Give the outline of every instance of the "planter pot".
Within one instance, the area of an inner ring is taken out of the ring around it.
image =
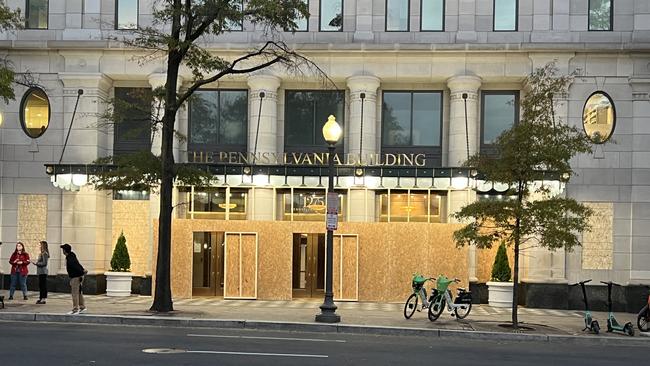
[[[493,307],[508,308],[512,306],[513,294],[513,282],[487,282],[488,290],[488,295],[489,305]]]
[[[105,272],[106,280],[106,290],[107,296],[116,297],[127,297],[131,295],[132,272]]]

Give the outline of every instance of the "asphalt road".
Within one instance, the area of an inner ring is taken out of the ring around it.
[[[545,365],[641,365],[647,363],[648,351],[645,347],[597,347],[591,346],[458,340],[443,342],[420,337],[398,337],[243,330],[111,326],[96,325],[0,322],[0,365],[63,365],[67,366],[86,365],[257,365],[431,365]],[[179,353],[145,353],[149,349],[161,349],[174,350]]]

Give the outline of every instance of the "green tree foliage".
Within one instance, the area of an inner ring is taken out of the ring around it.
[[[502,242],[499,247],[496,254],[494,263],[492,269],[491,280],[498,282],[509,282],[511,279],[511,268],[509,264],[508,259],[506,247],[505,243]]]
[[[6,103],[15,99],[15,94],[13,88],[13,84],[15,80],[15,74],[11,62],[6,59],[0,59],[0,98]],[[5,32],[7,31],[11,31],[22,28],[22,19],[20,9],[14,11],[7,6],[4,0],[0,0],[0,30]]]
[[[110,264],[111,266],[111,271],[116,272],[129,272],[131,264],[130,258],[126,244],[126,239],[122,231],[119,237],[115,246],[111,260]]]
[[[228,76],[248,74],[271,67],[299,76],[306,72],[325,75],[316,65],[277,39],[278,30],[296,31],[297,27],[296,19],[309,17],[307,2],[300,0],[247,0],[243,8],[240,1],[208,0],[156,0],[154,4],[152,25],[139,28],[120,41],[127,47],[143,55],[140,63],[153,62],[161,65],[166,75],[165,86],[153,91],[154,105],[151,122],[151,131],[161,134],[161,151],[159,157],[156,153],[137,164],[145,170],[135,169],[134,161],[117,158],[97,163],[109,163],[115,165],[108,174],[100,175],[95,182],[98,188],[135,187],[156,185],[160,195],[160,210],[154,300],[150,310],[164,312],[173,311],[170,275],[172,204],[172,189],[175,181],[189,179],[186,174],[195,177],[202,175],[194,169],[190,174],[186,165],[174,162],[173,149],[174,139],[181,137],[175,129],[176,115],[181,108],[185,108],[195,91]],[[253,23],[257,29],[265,29],[267,40],[249,50],[219,54],[205,42],[226,32],[235,24]],[[179,84],[180,69],[187,73],[183,75],[183,85]],[[125,179],[117,177],[118,173],[128,173],[129,177]]]
[[[467,224],[453,234],[458,246],[473,244],[480,248],[490,248],[494,242],[505,242],[514,245],[514,280],[512,312],[513,327],[518,325],[517,310],[519,259],[521,246],[526,243],[554,250],[562,248],[569,251],[580,244],[578,235],[589,228],[588,220],[592,213],[589,208],[571,198],[552,195],[549,187],[533,184],[550,177],[567,181],[573,172],[569,161],[578,154],[591,152],[591,145],[581,129],[556,120],[554,97],[566,93],[571,80],[570,76],[560,76],[553,62],[537,70],[527,77],[525,84],[528,89],[521,103],[521,120],[498,137],[495,144],[496,156],[474,155],[464,164],[476,168],[489,182],[509,184],[510,189],[507,195],[512,199],[496,200],[479,200],[467,205],[453,216],[460,221]]]

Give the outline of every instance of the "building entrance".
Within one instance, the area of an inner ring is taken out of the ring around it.
[[[222,296],[224,285],[224,232],[193,232],[193,239],[192,296]]]
[[[295,233],[293,236],[293,255],[292,268],[293,298],[323,297],[324,293],[325,255],[325,234],[317,234]]]

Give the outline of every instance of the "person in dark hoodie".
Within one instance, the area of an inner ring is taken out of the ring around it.
[[[72,315],[81,314],[86,313],[86,309],[82,292],[83,277],[87,272],[79,262],[70,245],[66,243],[60,246],[66,258],[66,267],[70,280],[71,292],[73,303],[73,309],[66,314]]]

